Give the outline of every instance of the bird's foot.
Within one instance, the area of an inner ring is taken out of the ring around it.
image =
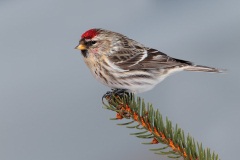
[[[125,96],[129,96],[130,95],[129,92],[128,93],[126,89],[112,89],[112,91],[109,91],[104,94],[102,98],[102,102],[104,98],[107,100],[111,99],[113,95],[114,96],[116,97],[123,98]]]
[[[122,98],[126,95],[128,96],[129,95],[129,91],[128,93],[126,89],[112,89],[112,94],[116,96],[118,96]]]

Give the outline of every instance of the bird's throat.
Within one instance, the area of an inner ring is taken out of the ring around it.
[[[86,50],[81,50],[82,55],[86,58],[88,57],[88,51]]]

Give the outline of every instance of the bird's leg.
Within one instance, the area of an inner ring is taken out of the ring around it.
[[[102,102],[105,97],[107,99],[112,98],[110,97],[114,95],[115,96],[120,96],[118,97],[123,98],[125,94],[126,95],[129,96],[129,94],[126,89],[112,89],[112,91],[109,91],[104,94],[102,98]]]
[[[116,96],[118,96],[122,98],[124,97],[124,95],[130,96],[129,95],[129,94],[126,89],[112,89],[112,93]]]

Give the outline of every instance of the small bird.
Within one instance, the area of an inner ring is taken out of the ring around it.
[[[134,93],[139,93],[147,91],[153,88],[164,79],[168,76],[175,72],[182,71],[191,71],[214,72],[222,72],[221,70],[214,68],[200,65],[196,65],[189,61],[174,58],[167,55],[155,49],[146,46],[119,33],[107,30],[95,28],[96,29],[91,29],[82,34],[79,43],[75,48],[81,50],[82,55],[85,62],[88,67],[95,78],[105,85],[113,89],[118,90],[123,90]]]

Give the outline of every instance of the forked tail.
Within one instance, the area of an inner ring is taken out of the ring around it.
[[[187,66],[183,69],[186,71],[190,71],[205,72],[214,72],[221,73],[225,71],[225,70],[215,68],[211,67],[204,66],[200,65],[191,65]]]

